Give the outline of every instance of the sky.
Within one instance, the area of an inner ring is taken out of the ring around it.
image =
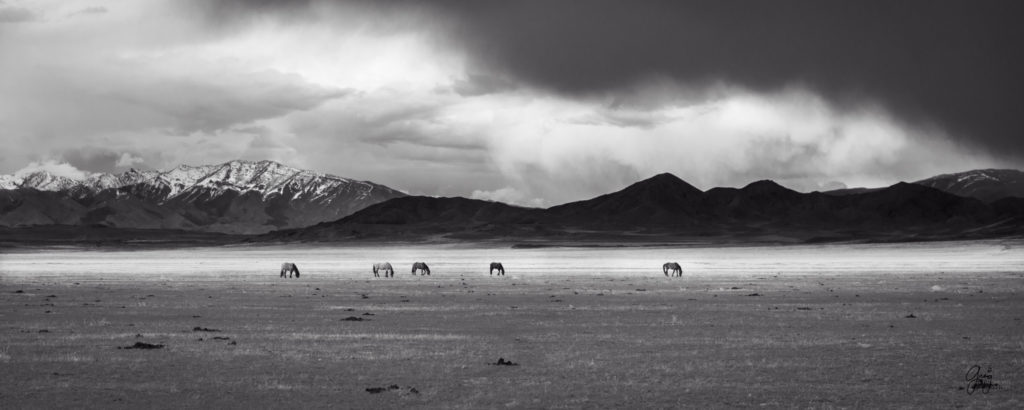
[[[611,192],[652,175],[668,171],[702,189],[771,179],[801,192],[859,186],[874,187],[978,168],[1024,168],[1024,103],[1024,26],[1017,21],[1024,13],[1019,1],[868,0],[678,1],[558,1],[0,0],[0,174],[20,174],[40,169],[78,178],[94,173],[268,159],[301,168],[380,183],[417,195],[460,196],[531,206],[550,206]]]

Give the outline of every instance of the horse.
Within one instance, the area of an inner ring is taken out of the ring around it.
[[[381,263],[374,263],[372,269],[375,277],[379,277],[378,271],[384,271],[384,277],[389,277],[393,277],[394,273],[393,268],[391,264],[387,262]]]
[[[288,277],[291,277],[294,272],[294,278],[299,278],[300,274],[299,270],[296,264],[290,262],[286,262],[281,265],[280,277],[285,277],[287,272]]]
[[[411,272],[414,276],[418,270],[422,271],[423,276],[424,275],[430,275],[430,270],[426,263],[422,262],[415,262],[412,267],[412,271]]]
[[[666,276],[670,276],[670,271],[672,274],[671,276],[677,276],[675,275],[682,276],[682,269],[680,265],[676,262],[668,262],[663,265],[663,272]]]
[[[505,271],[502,264],[499,262],[492,262],[490,265],[489,271],[492,276],[494,271],[494,270],[498,270],[498,275],[500,276],[505,275]]]

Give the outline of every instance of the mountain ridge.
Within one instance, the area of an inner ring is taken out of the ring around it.
[[[75,180],[48,174],[30,174],[20,178],[0,175],[0,184],[20,184],[14,189],[0,189],[0,226],[71,225],[140,229],[162,229],[263,235],[253,241],[444,240],[569,240],[601,238],[612,240],[706,239],[744,241],[754,238],[800,242],[848,240],[919,240],[1024,236],[1024,199],[1012,196],[990,201],[955,194],[923,184],[902,182],[883,188],[801,193],[769,180],[754,181],[741,188],[716,187],[703,191],[670,173],[658,174],[610,193],[548,208],[530,208],[466,198],[409,196],[382,185],[284,166],[273,161],[238,161],[202,166],[181,165],[167,171],[129,170],[121,174],[96,174]],[[991,178],[979,177],[992,192],[998,191]]]
[[[93,174],[77,180],[40,171],[18,176],[1,176],[0,226],[62,224],[96,224],[115,227],[159,229],[180,229],[232,233],[261,233],[277,229],[299,227],[344,217],[371,204],[406,195],[384,185],[289,167],[270,160],[256,161],[235,160],[220,164],[196,166],[180,165],[168,171],[130,169],[120,174]],[[19,210],[27,201],[29,207]]]
[[[1024,198],[1024,172],[1011,169],[980,169],[956,173],[939,175],[914,182],[915,184],[922,185],[942,190],[956,195],[977,198],[988,203],[991,203],[1000,199],[1010,197],[1019,197]]]
[[[741,188],[713,188],[703,192],[671,174],[659,174],[614,192],[545,209],[515,207],[504,204],[461,198],[406,197],[377,204],[339,220],[310,227],[266,234],[257,241],[293,240],[312,241],[439,239],[508,239],[512,240],[610,238],[618,240],[638,240],[642,238],[739,238],[774,238],[785,241],[806,242],[848,240],[922,240],[989,237],[1024,234],[1024,202],[1006,200],[993,207],[978,199],[957,196],[931,187],[902,182],[883,188],[844,195],[830,195],[818,192],[799,193],[769,180],[755,181]]]

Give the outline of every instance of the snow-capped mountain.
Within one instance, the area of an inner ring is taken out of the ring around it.
[[[32,188],[43,191],[58,191],[70,189],[80,182],[69,178],[48,173],[44,171],[38,171],[25,175],[21,180],[18,186]]]
[[[8,191],[0,198],[0,226],[33,225],[55,223],[96,224],[119,227],[192,229],[236,233],[258,233],[283,228],[299,227],[340,218],[373,204],[405,194],[382,185],[289,167],[273,161],[233,161],[222,164],[197,166],[182,165],[168,171],[140,171],[133,169],[121,174],[94,174],[80,181],[43,172],[37,172],[20,177],[0,176],[0,190]]]
[[[1005,197],[1019,197],[1024,198],[1024,172],[1010,169],[982,169],[950,174],[945,174],[914,182],[918,184],[934,188],[963,197],[973,197],[989,203]]]

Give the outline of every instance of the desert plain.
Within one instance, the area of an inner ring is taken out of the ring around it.
[[[958,242],[760,246],[714,246],[548,247],[521,249],[495,245],[276,245],[120,250],[59,247],[0,250],[0,408],[687,408],[691,407],[820,408],[1024,408],[1024,240]],[[371,264],[386,261],[395,266],[394,278],[373,277]],[[299,265],[301,278],[280,278],[278,270],[285,260]],[[660,266],[677,260],[684,268],[682,277],[665,277]],[[415,260],[429,263],[431,276],[412,275],[409,268]],[[492,260],[504,263],[506,276],[489,275],[487,267]]]

